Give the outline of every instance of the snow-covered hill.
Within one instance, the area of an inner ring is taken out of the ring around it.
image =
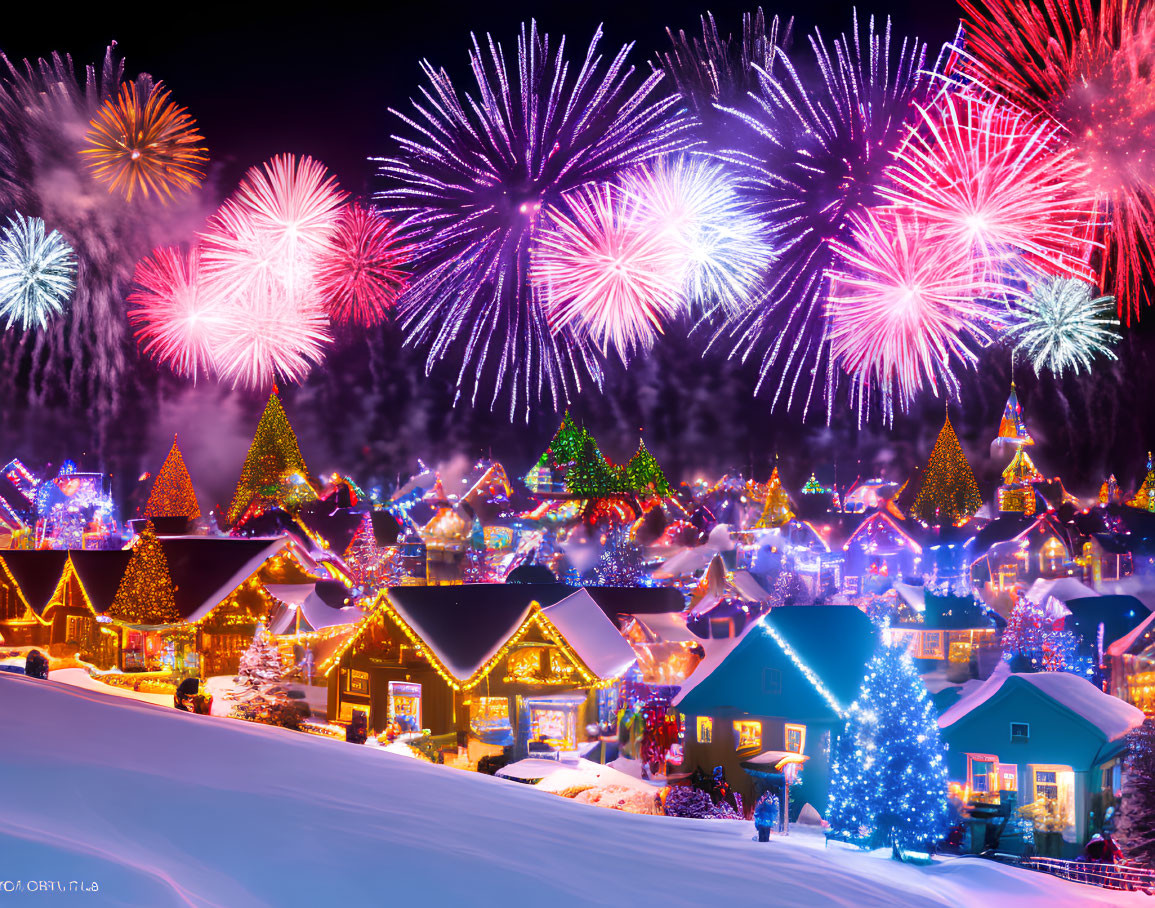
[[[946,859],[922,869],[796,835],[759,845],[750,824],[631,815],[568,801],[521,784],[430,765],[377,750],[219,718],[198,716],[72,686],[0,673],[0,893],[6,881],[97,882],[100,893],[73,896],[86,904],[227,906],[272,905],[705,905],[896,906],[1151,904],[1146,896],[1104,892],[972,859]],[[19,903],[38,904],[43,895],[25,896]]]

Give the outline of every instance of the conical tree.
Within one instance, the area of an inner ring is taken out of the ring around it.
[[[869,664],[856,701],[846,710],[844,725],[834,748],[828,817],[832,833],[867,846],[895,845],[896,856],[906,849],[927,851],[947,830],[947,767],[936,714],[925,686],[905,648],[882,643]]]
[[[559,427],[549,445],[539,459],[538,465],[561,471],[570,464],[577,460],[590,436],[584,428],[578,428],[567,410]]]
[[[367,512],[363,516],[361,522],[350,543],[346,552],[345,559],[349,567],[353,584],[366,592],[374,591],[379,585],[388,552],[377,544],[371,514]]]
[[[175,434],[172,446],[153,485],[143,516],[150,520],[157,518],[185,518],[193,521],[201,515],[189,475]]]
[[[282,680],[284,673],[284,665],[277,647],[263,621],[257,626],[252,643],[240,658],[237,680],[243,685],[253,690],[259,690]]]
[[[607,462],[592,438],[587,436],[581,449],[566,474],[565,481],[567,489],[571,494],[586,498],[597,498],[624,492],[625,478],[621,474],[621,469],[612,467]]]
[[[948,415],[938,437],[923,475],[921,487],[912,507],[912,515],[925,524],[934,526],[961,525],[971,518],[982,506],[982,499],[972,471],[951,424]]]
[[[146,625],[176,624],[182,619],[175,602],[174,589],[166,557],[151,522],[139,536],[109,611],[110,616],[128,623]]]
[[[793,517],[788,494],[782,485],[777,467],[775,465],[767,486],[764,507],[755,527],[760,529],[781,527],[790,521]]]
[[[309,482],[309,475],[294,432],[288,420],[275,388],[270,396],[249,448],[228,514],[229,523],[235,523],[251,508],[263,509],[273,505],[291,508],[316,497]]]
[[[1131,732],[1128,738],[1129,750],[1122,801],[1116,821],[1116,827],[1120,845],[1126,857],[1147,867],[1155,868],[1155,720],[1147,719],[1143,724]]]
[[[646,447],[643,440],[639,440],[639,447],[626,466],[626,472],[631,490],[637,494],[648,496],[652,495],[667,496],[671,493],[671,488],[656,458]]]

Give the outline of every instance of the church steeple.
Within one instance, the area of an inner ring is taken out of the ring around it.
[[[1009,395],[1001,418],[997,435],[991,446],[992,457],[1009,459],[1025,445],[1033,445],[1035,442],[1027,427],[1014,382],[1012,381]]]

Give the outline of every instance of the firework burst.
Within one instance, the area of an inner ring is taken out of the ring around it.
[[[317,263],[317,281],[329,315],[335,323],[366,327],[381,323],[393,309],[407,282],[406,267],[411,251],[398,239],[396,227],[374,208],[353,203],[344,207],[328,251],[322,253]]]
[[[411,285],[398,303],[408,343],[428,347],[427,368],[448,357],[461,357],[457,385],[475,400],[490,387],[492,404],[508,396],[510,417],[546,396],[557,404],[581,386],[583,375],[600,377],[598,362],[571,331],[552,332],[527,280],[531,242],[538,221],[573,188],[613,178],[630,166],[684,146],[690,141],[675,98],[655,99],[660,73],[638,78],[627,64],[628,44],[607,61],[598,55],[599,28],[579,66],[568,61],[564,40],[555,45],[531,23],[520,29],[515,65],[509,66],[503,48],[490,37],[484,46],[475,38],[469,56],[477,93],[463,98],[445,71],[421,64],[428,83],[410,116],[400,115],[410,134],[396,137],[396,153],[382,160],[381,172],[393,185],[379,195],[401,223],[404,235],[416,246]]]
[[[735,357],[760,359],[759,391],[768,384],[774,388],[771,405],[799,406],[805,416],[817,392],[830,403],[836,375],[830,360],[824,315],[835,242],[849,242],[854,218],[883,200],[878,190],[885,170],[918,114],[916,103],[926,100],[930,80],[925,71],[925,44],[905,40],[894,53],[889,20],[881,33],[875,31],[873,18],[862,36],[855,18],[853,30],[828,46],[818,32],[809,39],[819,79],[808,82],[784,51],[777,49],[771,69],[760,72],[760,87],[750,112],[731,109],[732,146],[722,154],[736,166],[743,190],[769,226],[769,241],[776,253],[766,276],[744,312],[720,327],[711,343],[731,345]]]
[[[170,94],[161,83],[149,86],[142,103],[142,90],[134,83],[124,83],[117,97],[107,100],[90,124],[85,147],[82,151],[95,178],[130,201],[136,192],[146,196],[171,197],[174,191],[188,190],[199,186],[204,178],[203,167],[208,159],[194,120],[186,111],[169,100]]]
[[[198,375],[212,373],[215,350],[221,339],[222,317],[220,302],[206,287],[200,272],[200,251],[195,247],[186,253],[175,247],[159,248],[139,263],[135,275],[136,290],[127,299],[134,308],[129,311],[129,320],[136,328],[137,341],[144,353],[171,368],[176,374],[196,380]]]
[[[991,262],[1004,271],[1012,257],[1026,256],[1026,265],[1089,279],[1090,275],[1088,225],[1094,222],[1095,203],[1085,184],[1086,169],[1061,142],[1061,128],[1048,119],[1026,115],[992,99],[960,94],[943,94],[931,108],[922,110],[922,126],[898,151],[896,165],[887,171],[894,187],[883,190],[893,202],[914,212],[927,227],[971,250],[977,262]]]
[[[718,306],[731,313],[740,312],[771,259],[766,226],[751,213],[738,194],[732,179],[723,167],[703,157],[673,156],[630,172],[623,180],[626,193],[633,198],[639,217],[650,220],[676,240],[685,260],[685,292],[690,301],[708,312]]]
[[[15,213],[0,235],[0,317],[7,317],[6,330],[18,322],[25,331],[37,324],[42,328],[46,326],[49,318],[62,312],[75,287],[76,265],[73,250],[57,231],[48,231],[43,220]]]
[[[868,213],[859,220],[850,242],[836,244],[842,262],[832,274],[829,306],[831,354],[856,385],[861,410],[868,406],[872,391],[878,392],[885,417],[892,420],[896,402],[904,411],[922,388],[929,387],[936,396],[957,396],[956,366],[972,367],[977,360],[975,348],[991,342],[985,325],[992,315],[981,301],[993,288],[980,276],[986,269],[974,269],[970,251],[935,234],[915,220],[904,221],[903,213],[886,210]]]
[[[676,237],[655,219],[645,216],[637,202],[612,184],[578,188],[564,197],[568,214],[555,207],[548,213],[548,223],[538,236],[532,258],[531,278],[546,305],[554,331],[574,326],[580,335],[590,338],[604,353],[611,344],[625,363],[636,349],[648,350],[665,322],[683,311],[684,250]]]
[[[1111,0],[1093,5],[1091,0],[1047,0],[1042,6],[1017,0],[995,0],[981,9],[970,0],[959,0],[967,16],[965,56],[971,75],[986,87],[998,92],[1025,109],[1047,114],[1061,123],[1078,159],[1088,167],[1088,182],[1105,214],[1104,249],[1099,283],[1115,286],[1120,315],[1137,318],[1149,296],[1148,285],[1155,271],[1155,10],[1150,4]]]
[[[1104,356],[1113,360],[1117,358],[1112,349],[1120,337],[1114,329],[1120,323],[1113,317],[1116,300],[1111,296],[1096,296],[1094,286],[1084,281],[1059,277],[1049,277],[1037,284],[1030,295],[1010,311],[1007,337],[1014,342],[1014,351],[1025,356],[1031,361],[1037,375],[1046,370],[1060,377],[1067,368],[1077,373],[1085,368],[1089,373],[1095,357]]]

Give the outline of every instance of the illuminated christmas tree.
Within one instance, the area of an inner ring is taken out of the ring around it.
[[[587,441],[593,440],[583,426],[579,429],[567,411],[561,419],[561,423],[549,444],[536,463],[540,467],[547,467],[564,473],[567,467],[578,459]]]
[[[157,518],[185,518],[193,520],[201,516],[191,481],[175,435],[172,446],[153,485],[143,516],[150,520]]]
[[[250,510],[260,511],[269,506],[276,506],[291,510],[316,497],[309,479],[309,475],[294,432],[288,420],[275,388],[270,396],[249,448],[228,514],[229,523],[234,524]]]
[[[1026,672],[1038,671],[1067,672],[1090,679],[1095,675],[1092,659],[1080,652],[1079,637],[1062,627],[1063,619],[1050,617],[1044,606],[1021,597],[1010,614],[1002,637],[1003,657],[1011,666],[1013,671]]]
[[[640,547],[630,539],[628,529],[623,526],[610,531],[602,554],[585,582],[588,586],[634,587],[641,586],[646,576]]]
[[[781,527],[790,521],[793,517],[788,494],[782,486],[776,465],[772,472],[768,485],[763,510],[754,528],[767,529]]]
[[[653,495],[664,496],[671,494],[671,489],[662,469],[653,455],[646,447],[643,440],[639,440],[638,449],[625,467],[631,489],[636,493],[647,496]]]
[[[175,602],[174,589],[166,557],[151,522],[139,536],[109,611],[110,616],[130,624],[149,625],[164,625],[177,623],[182,619]]]
[[[284,673],[284,665],[277,647],[266,626],[262,623],[257,626],[252,643],[241,656],[237,678],[238,682],[251,690],[259,690],[282,680]]]
[[[982,507],[982,499],[970,466],[947,415],[922,478],[922,484],[912,508],[912,516],[930,526],[963,525]]]
[[[1147,460],[1145,477],[1136,494],[1129,503],[1132,507],[1146,510],[1155,513],[1155,462],[1153,462],[1152,454],[1149,450]]]
[[[388,549],[377,544],[370,513],[365,513],[346,551],[345,558],[354,586],[359,588],[366,594],[376,590],[381,585],[389,572],[388,567],[390,562]]]
[[[832,834],[868,847],[892,845],[897,858],[906,850],[927,851],[941,839],[947,828],[947,766],[935,711],[925,686],[905,648],[882,643],[869,665],[856,701],[846,710],[844,726],[833,748],[828,818]]]
[[[582,447],[575,458],[565,476],[566,487],[570,494],[585,498],[598,498],[622,493],[628,490],[628,480],[623,469],[609,464],[601,453],[594,439],[587,435]]]

